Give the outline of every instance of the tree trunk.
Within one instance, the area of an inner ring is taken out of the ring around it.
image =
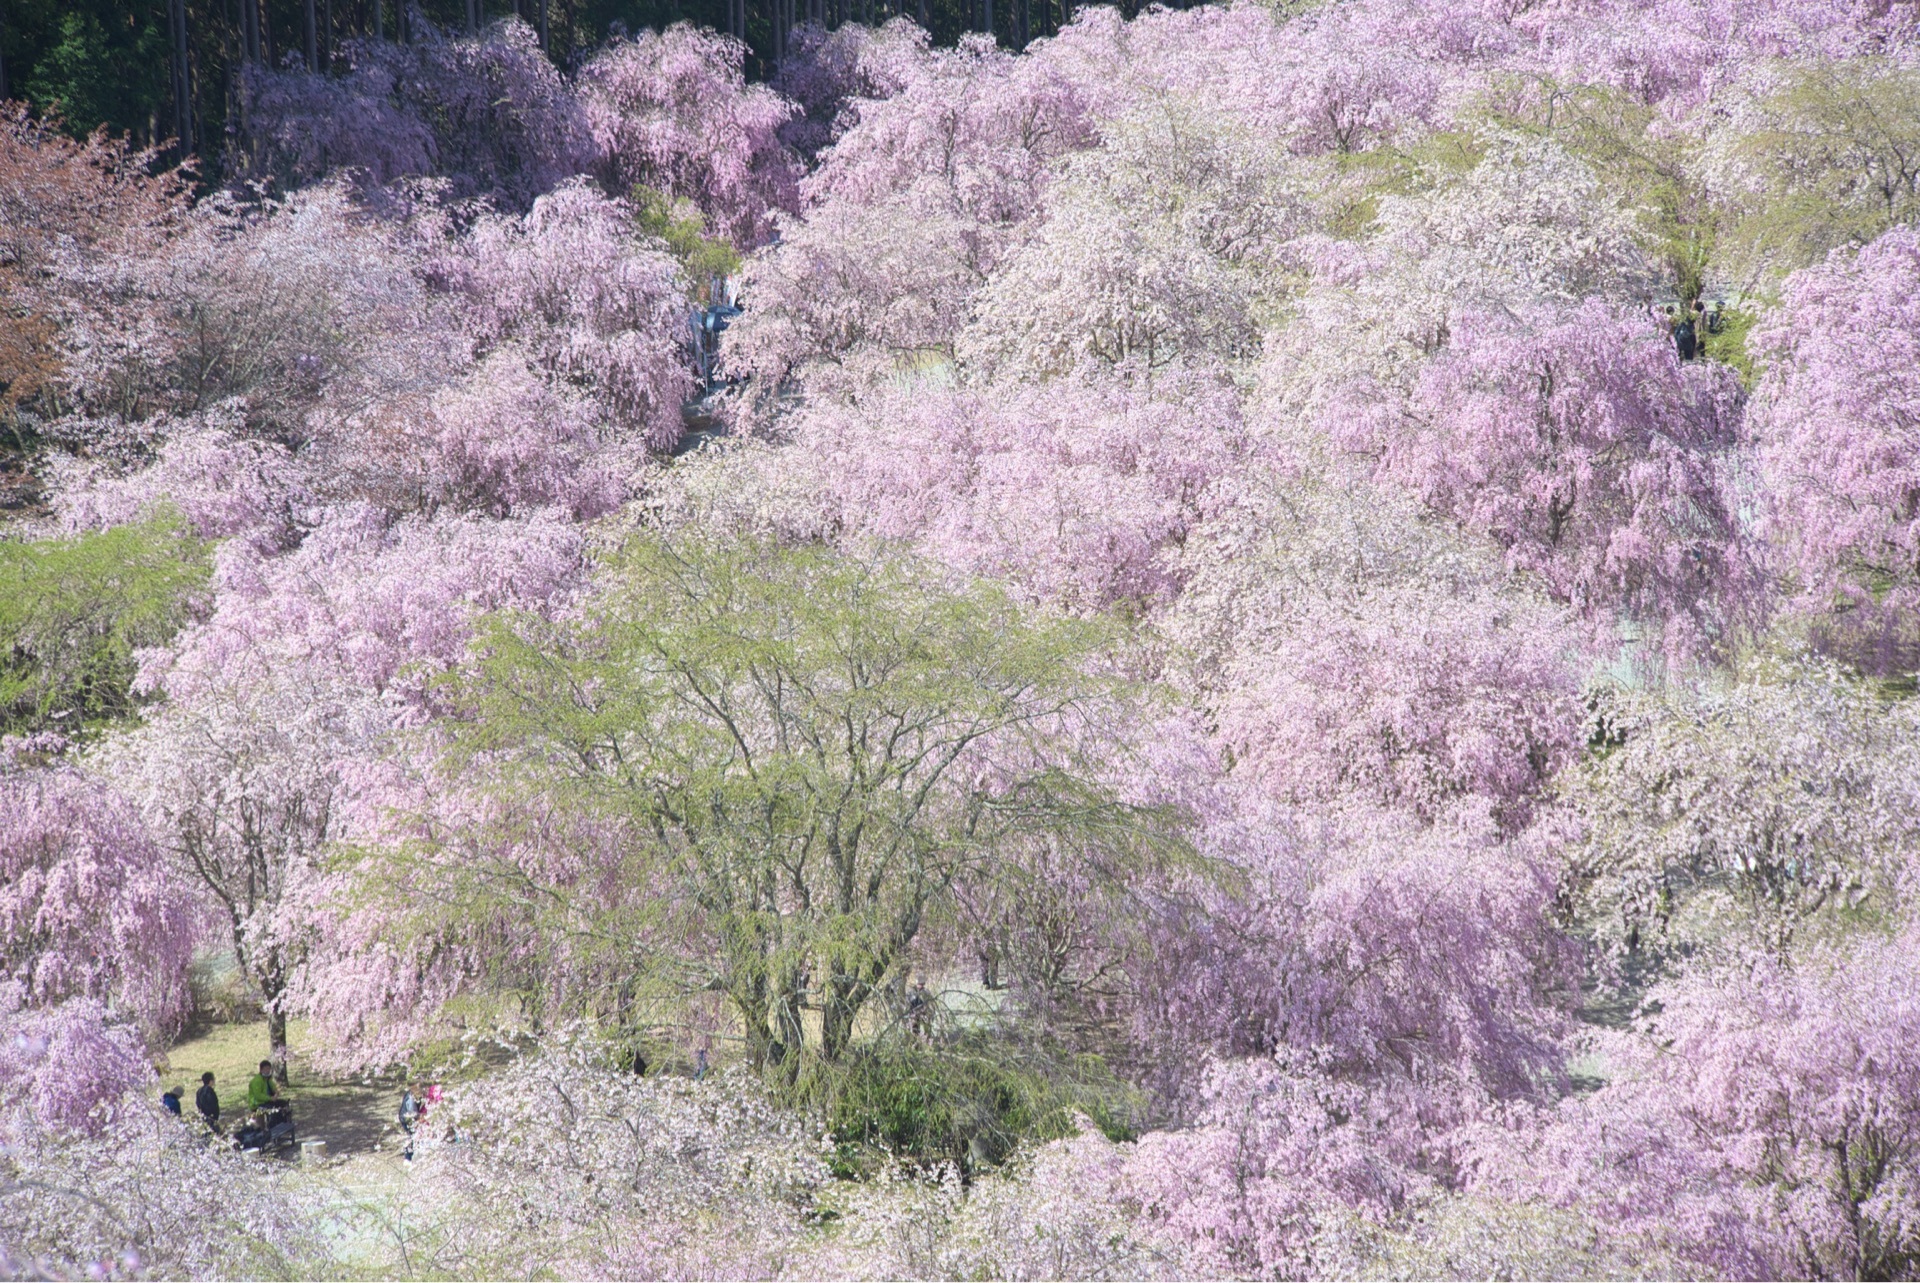
[[[277,1003],[269,1004],[267,1015],[269,1045],[269,1057],[276,1066],[275,1076],[283,1086],[288,1085],[285,1050],[287,1043],[287,1017],[279,1009]]]
[[[170,0],[169,12],[173,41],[172,57],[176,136],[180,157],[184,160],[193,150],[192,104],[186,5],[184,0]],[[0,98],[5,98],[4,85],[0,83]]]
[[[539,0],[538,16],[540,45],[543,51],[551,55],[549,44],[549,0]]]
[[[306,64],[310,73],[317,73],[319,66],[318,43],[318,27],[315,0],[304,0],[303,10]]]
[[[828,1062],[838,1061],[850,1043],[859,1014],[871,992],[871,987],[858,977],[850,975],[835,975],[829,980],[822,1011],[822,1035],[821,1058]]]

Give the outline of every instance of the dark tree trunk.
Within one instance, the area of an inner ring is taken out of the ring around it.
[[[305,0],[303,10],[305,45],[305,55],[308,71],[313,72],[319,71],[318,28],[315,0]]]
[[[193,150],[192,99],[186,0],[170,0],[169,13],[172,41],[172,77],[175,114],[174,126],[180,158],[185,159]],[[0,87],[0,97],[4,97],[4,89]]]
[[[549,41],[549,0],[539,0],[539,36],[542,49],[551,56]]]

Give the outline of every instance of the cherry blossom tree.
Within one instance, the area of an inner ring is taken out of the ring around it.
[[[234,1274],[269,1276],[317,1272],[328,1258],[321,1239],[296,1211],[282,1184],[230,1150],[209,1146],[153,1100],[154,1076],[137,1041],[85,999],[49,1009],[20,1011],[0,994],[0,1234],[0,1267],[22,1274],[112,1276]]]
[[[77,997],[49,1006],[24,1006],[18,984],[9,981],[0,993],[0,1103],[0,1134],[11,1139],[23,1132],[67,1136],[98,1136],[113,1119],[126,1093],[153,1082],[139,1034],[91,998]]]
[[[1737,392],[1729,372],[1683,368],[1670,344],[1646,322],[1592,302],[1571,310],[1550,308],[1514,319],[1482,314],[1455,315],[1447,347],[1420,369],[1402,420],[1359,413],[1332,423],[1337,441],[1376,456],[1383,474],[1401,479],[1434,507],[1497,542],[1515,567],[1537,574],[1555,598],[1573,605],[1605,632],[1628,620],[1661,630],[1667,656],[1684,659],[1728,642],[1741,616],[1750,573],[1733,514],[1724,461],[1737,436]]]
[[[813,497],[815,529],[914,541],[935,558],[965,571],[1010,579],[1033,595],[1092,611],[1127,602],[1143,607],[1170,599],[1180,586],[1179,546],[1209,508],[1211,490],[1247,449],[1232,396],[1217,380],[1173,370],[1152,384],[1090,376],[1035,389],[964,391],[929,379],[872,396],[855,409],[825,406],[801,415],[792,430],[799,459],[776,466],[803,468],[798,484]]]
[[[635,39],[616,41],[588,62],[580,74],[580,99],[610,187],[622,194],[642,185],[690,200],[742,250],[764,243],[772,229],[772,215],[795,208],[799,167],[779,135],[797,109],[768,86],[747,84],[742,71],[747,48],[731,38],[679,22],[662,32],[644,31]]]
[[[584,182],[572,182],[535,201],[525,217],[498,215],[484,218],[434,266],[443,289],[456,292],[467,304],[466,328],[482,351],[513,343],[552,381],[585,383],[597,408],[619,430],[657,449],[668,447],[681,435],[680,405],[692,388],[692,373],[682,350],[684,292],[677,263],[659,246],[642,238],[627,203],[602,197]]]
[[[356,172],[359,180],[385,186],[405,177],[443,177],[456,197],[490,196],[517,210],[593,164],[594,140],[583,104],[540,46],[538,34],[518,17],[503,19],[465,37],[442,32],[418,14],[411,22],[415,37],[401,44],[377,38],[346,41],[340,49],[345,75],[250,65],[240,77],[246,112],[245,160],[286,183],[305,184],[339,171]]]
[[[1768,529],[1792,589],[1840,653],[1877,671],[1910,667],[1916,643],[1911,619],[1920,575],[1920,527],[1914,519],[1920,483],[1914,433],[1920,414],[1913,357],[1920,344],[1920,315],[1914,308],[1914,283],[1920,280],[1920,237],[1898,228],[1856,252],[1838,250],[1828,263],[1791,277],[1781,309],[1752,339],[1768,366],[1748,419],[1766,499]]]
[[[1890,936],[1860,938],[1817,950],[1794,966],[1761,957],[1697,964],[1650,995],[1658,1006],[1635,1032],[1609,1037],[1601,1046],[1611,1081],[1594,1094],[1569,1100],[1537,1126],[1521,1124],[1486,1137],[1476,1159],[1477,1183],[1490,1190],[1585,1210],[1613,1232],[1710,1273],[1746,1276],[1894,1276],[1911,1271],[1920,1245],[1914,1234],[1915,1163],[1920,1162],[1920,1120],[1915,1113],[1915,943],[1909,926]]]
[[[175,1032],[188,1012],[186,973],[200,931],[191,897],[166,867],[140,817],[128,803],[72,765],[61,763],[37,768],[0,770],[0,958],[21,999],[40,1007],[69,1000],[111,1004],[121,1017],[160,1037]]]
[[[843,368],[861,383],[866,371],[932,357],[949,357],[971,293],[1003,257],[1022,222],[1033,213],[1056,158],[1093,142],[1086,88],[1064,69],[1040,60],[1018,59],[971,39],[955,50],[917,54],[912,44],[894,43],[889,68],[902,87],[888,98],[861,100],[857,117],[802,186],[802,214],[782,231],[780,245],[750,263],[745,274],[748,309],[729,338],[728,366],[776,388],[793,373],[812,370],[836,384]]]
[[[1257,346],[1257,319],[1272,303],[1271,281],[1282,244],[1312,224],[1304,181],[1283,152],[1257,141],[1250,145],[1231,121],[1213,121],[1205,109],[1150,99],[1103,129],[1103,146],[1069,159],[1043,198],[1038,227],[977,293],[955,352],[969,369],[1035,375],[1061,374],[1082,363],[1137,364],[1151,369],[1182,360],[1231,359],[1249,354]]]
[[[337,831],[339,781],[336,762],[372,732],[367,715],[290,675],[275,683],[206,691],[193,704],[174,707],[142,729],[118,739],[107,749],[106,768],[133,797],[169,858],[168,872],[204,894],[243,973],[265,1001],[269,1052],[286,1046],[287,1009],[282,1000],[301,942],[279,911]]]
[[[65,398],[62,328],[94,302],[85,283],[88,271],[118,256],[146,256],[166,242],[185,214],[185,191],[178,175],[152,177],[143,156],[99,133],[78,144],[46,123],[32,120],[23,106],[8,105],[0,120],[0,283],[8,299],[8,323],[0,329],[0,405],[9,419],[24,405],[55,413]]]
[[[1801,660],[1752,663],[1708,689],[1608,693],[1597,711],[1612,751],[1583,767],[1564,795],[1579,828],[1572,874],[1587,911],[1605,924],[1600,933],[1614,945],[1682,951],[1731,935],[1783,955],[1801,934],[1863,911],[1895,909],[1905,895],[1916,838],[1911,780],[1920,740],[1909,707],[1888,708],[1867,685],[1826,664]]]

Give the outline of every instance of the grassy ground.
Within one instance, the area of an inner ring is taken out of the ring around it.
[[[304,1071],[301,1054],[304,1030],[298,1021],[289,1028],[291,1086],[287,1089],[300,1138],[327,1140],[331,1153],[343,1156],[374,1152],[378,1147],[398,1152],[393,1139],[399,1135],[395,1122],[400,1094],[399,1083],[385,1080],[336,1079]],[[246,1086],[269,1047],[265,1022],[214,1024],[193,1028],[168,1051],[162,1074],[162,1086],[185,1086],[185,1107],[190,1113],[201,1073],[213,1071],[224,1120],[240,1118],[246,1111]]]

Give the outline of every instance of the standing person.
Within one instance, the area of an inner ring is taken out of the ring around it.
[[[1679,356],[1682,361],[1692,361],[1697,354],[1698,334],[1693,314],[1682,310],[1673,329],[1673,335]],[[1694,307],[1698,307],[1697,299]]]
[[[924,983],[916,981],[909,994],[906,1009],[907,1022],[911,1033],[922,1038],[927,1036],[932,1003],[932,998]]]
[[[201,1075],[201,1084],[196,1094],[196,1109],[207,1126],[217,1134],[220,1130],[219,1125],[220,1107],[218,1095],[214,1087],[215,1075],[209,1071]]]
[[[258,1072],[250,1079],[247,1091],[247,1100],[250,1109],[258,1109],[276,1097],[277,1093],[272,1078],[272,1061],[264,1060],[259,1063]]]
[[[403,1150],[403,1158],[410,1162],[413,1157],[413,1143],[417,1123],[424,1113],[425,1108],[414,1088],[414,1084],[410,1083],[405,1085],[398,1109],[398,1122],[408,1140]]]
[[[709,1070],[709,1048],[704,1040],[696,1049],[694,1081],[698,1082],[703,1080]]]

